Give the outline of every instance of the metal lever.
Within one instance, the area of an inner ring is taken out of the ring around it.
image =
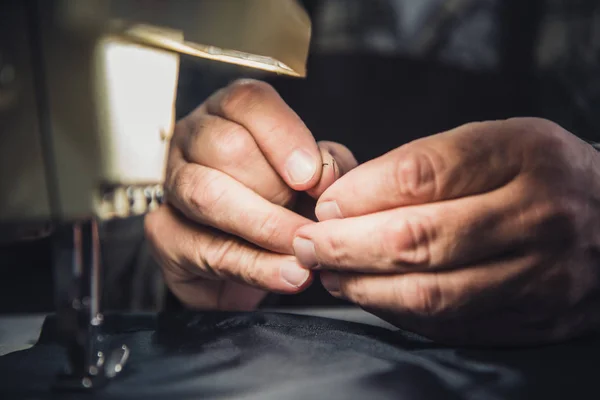
[[[88,390],[101,387],[121,371],[129,356],[129,349],[124,345],[107,351],[101,328],[104,319],[100,309],[101,289],[101,269],[98,225],[95,220],[79,222],[60,228],[56,235],[55,256],[54,261],[58,335],[67,351],[68,359],[68,369],[58,377],[56,388],[60,390]]]

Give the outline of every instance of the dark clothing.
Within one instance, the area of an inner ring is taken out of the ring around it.
[[[131,357],[122,375],[104,390],[94,394],[94,399],[281,399],[407,399],[415,400],[490,399],[599,399],[600,389],[596,383],[600,353],[600,338],[587,338],[561,345],[517,350],[456,348],[437,345],[413,335],[365,325],[320,318],[274,314],[189,313],[156,320],[152,316],[106,318],[107,342],[131,347]],[[26,400],[83,398],[82,394],[62,395],[49,390],[65,359],[53,336],[52,324],[47,324],[38,345],[31,349],[0,357],[0,398]]]

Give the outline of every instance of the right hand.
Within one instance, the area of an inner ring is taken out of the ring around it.
[[[312,135],[300,119],[268,84],[244,79],[217,92],[188,116],[177,123],[171,143],[165,186],[167,203],[146,217],[146,234],[155,256],[162,268],[166,283],[172,291],[186,306],[197,309],[250,310],[256,308],[267,292],[291,294],[304,290],[312,281],[311,273],[300,266],[293,254],[292,240],[297,228],[311,222],[315,200],[339,177],[357,165],[351,151],[339,144],[330,142],[316,143]]]

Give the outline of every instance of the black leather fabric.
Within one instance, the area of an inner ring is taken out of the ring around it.
[[[106,318],[107,340],[116,343],[126,343],[133,351],[126,371],[109,386],[89,397],[96,399],[184,399],[217,398],[256,399],[535,399],[600,399],[599,374],[600,338],[589,338],[554,346],[523,349],[476,349],[444,347],[402,331],[394,332],[366,325],[313,317],[266,313],[185,313],[177,315],[111,316]],[[56,345],[51,319],[46,321],[39,343],[31,349],[0,357],[0,399],[59,399],[86,398],[80,394],[52,393],[49,386],[65,361],[64,352]]]

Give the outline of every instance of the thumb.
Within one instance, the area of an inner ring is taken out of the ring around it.
[[[323,165],[319,182],[311,189],[307,192],[313,199],[318,199],[324,191],[328,188],[338,179],[358,165],[357,161],[351,151],[345,146],[336,142],[322,141],[318,143],[321,154]]]

